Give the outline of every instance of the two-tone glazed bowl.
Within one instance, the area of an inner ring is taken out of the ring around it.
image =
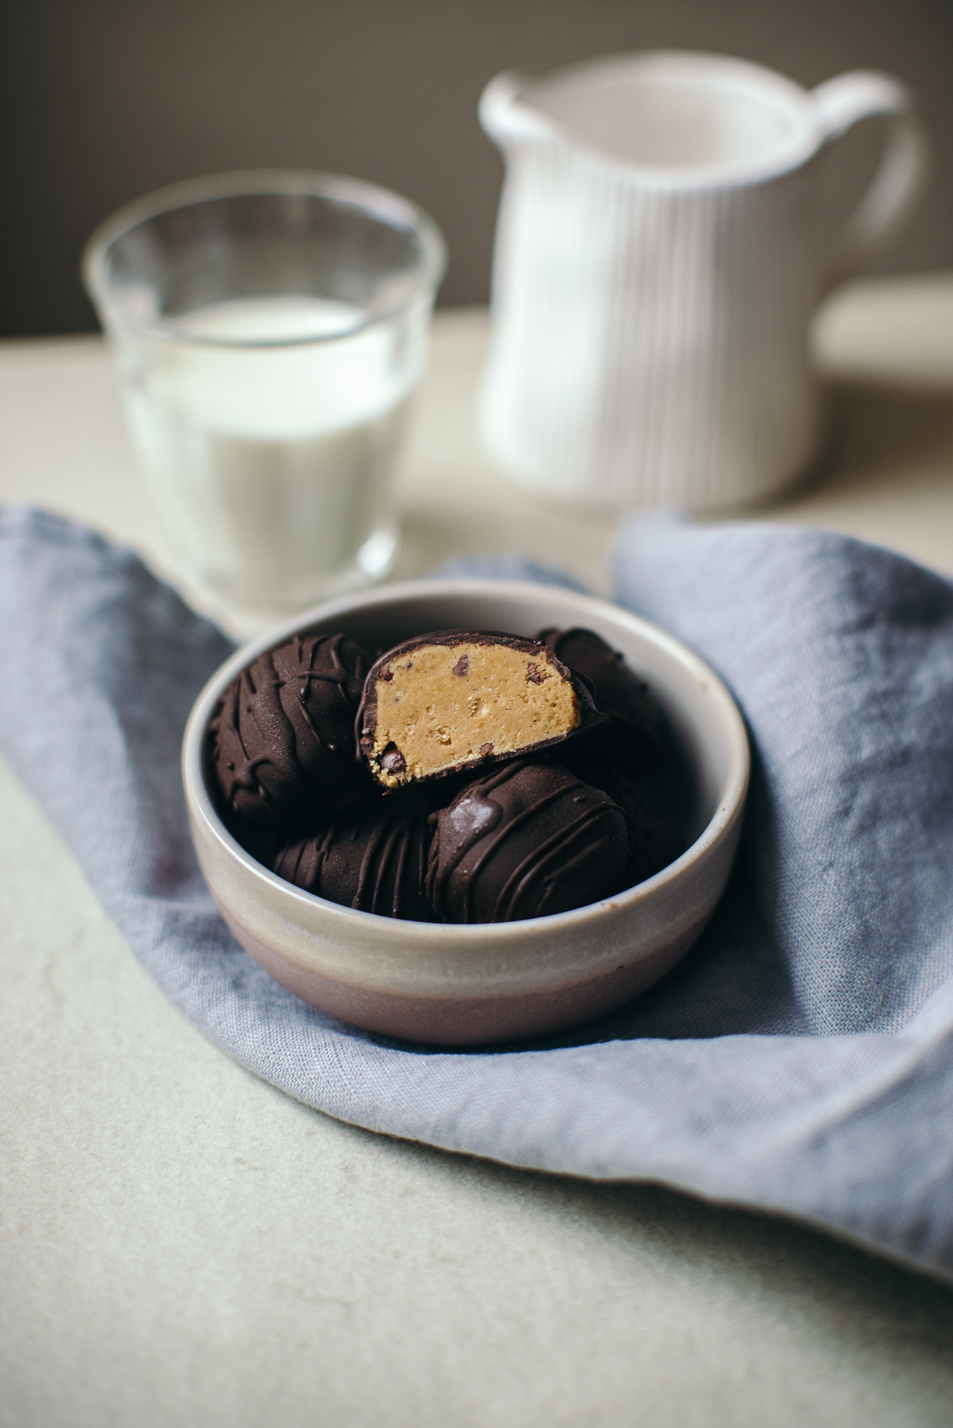
[[[327,602],[250,642],[219,669],[196,700],[183,741],[183,776],[193,836],[201,870],[226,923],[249,954],[287,989],[337,1018],[369,1031],[430,1043],[469,1045],[541,1035],[607,1013],[646,989],[673,967],[703,931],[725,887],[737,849],[749,772],[749,750],[743,720],[724,684],[695,654],[658,628],[605,602],[559,588],[473,579],[405,582]],[[442,925],[396,920],[347,908],[303,891],[270,872],[239,845],[217,814],[206,765],[208,724],[216,702],[235,675],[261,652],[300,632],[341,631],[374,652],[437,628],[498,629],[526,636],[551,626],[583,626],[597,631],[642,674],[662,703],[681,757],[681,770],[662,793],[688,846],[682,856],[651,879],[600,902],[557,915],[499,924]]]

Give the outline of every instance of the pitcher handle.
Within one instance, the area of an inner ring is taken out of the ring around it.
[[[826,143],[838,140],[856,123],[869,117],[883,116],[889,121],[883,155],[869,188],[842,232],[825,267],[821,283],[821,296],[848,277],[902,225],[922,191],[929,164],[930,146],[916,100],[906,85],[887,75],[872,71],[853,71],[831,79],[811,91]]]

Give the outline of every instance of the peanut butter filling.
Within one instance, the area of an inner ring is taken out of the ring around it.
[[[370,758],[378,780],[393,788],[495,755],[509,754],[569,735],[580,723],[579,701],[572,684],[551,660],[551,652],[543,645],[530,654],[501,644],[463,642],[459,644],[423,645],[393,659],[378,677],[376,688],[376,726]]]

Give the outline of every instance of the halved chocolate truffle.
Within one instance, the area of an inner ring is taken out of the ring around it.
[[[664,737],[661,711],[649,687],[626,662],[622,653],[613,650],[596,632],[583,628],[558,629],[548,628],[539,632],[536,637],[554,651],[564,663],[590,683],[596,708],[611,719],[612,723],[601,729],[593,741],[621,768],[633,775],[643,772],[661,755]]]
[[[276,853],[272,866],[277,874],[309,892],[359,910],[396,918],[434,921],[424,890],[429,839],[427,816],[434,805],[419,790],[410,789],[388,798],[373,790],[357,804],[337,815],[321,829],[290,841]]]
[[[622,888],[629,854],[624,814],[606,793],[584,784],[559,763],[518,759],[472,780],[447,808],[434,815],[426,890],[437,916],[445,922],[502,922],[558,913],[594,902]]]
[[[368,674],[359,720],[361,748],[373,775],[383,787],[393,788],[548,748],[604,720],[596,713],[591,695],[582,681],[545,645],[505,633],[442,631],[411,639],[382,655]]]
[[[263,653],[230,684],[211,723],[211,762],[229,812],[259,825],[272,827],[314,822],[353,802],[370,783],[356,756],[354,722],[370,657],[358,645],[341,635],[320,634],[292,640],[277,649]]]

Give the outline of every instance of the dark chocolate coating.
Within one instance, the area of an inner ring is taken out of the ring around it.
[[[229,813],[263,827],[279,827],[317,821],[354,801],[368,785],[368,775],[356,759],[354,722],[370,657],[356,644],[343,636],[321,634],[295,639],[258,657],[226,690],[210,726],[210,760]]]
[[[566,765],[584,782],[607,793],[618,805],[624,814],[628,831],[629,857],[624,884],[628,887],[643,881],[671,863],[685,851],[686,844],[640,788],[637,780],[594,753],[591,745],[580,744],[577,749],[567,753]]]
[[[434,921],[424,890],[430,834],[426,819],[434,804],[414,788],[386,796],[373,791],[358,803],[340,813],[319,830],[292,840],[278,850],[272,865],[277,874],[309,892],[349,907],[385,916],[422,921]]]
[[[560,763],[524,760],[511,762],[469,782],[446,809],[434,815],[426,890],[438,917],[445,922],[495,922],[517,920],[567,911],[606,897],[622,888],[629,854],[625,816],[608,795],[581,782]]]
[[[530,655],[542,641],[538,639],[531,640],[505,632],[485,630],[476,631],[444,630],[415,637],[399,644],[378,657],[368,673],[356,722],[359,745],[366,758],[370,757],[377,728],[377,684],[389,680],[389,664],[423,646],[467,643],[488,645],[499,644]],[[570,734],[554,739],[541,740],[533,745],[501,754],[492,751],[492,745],[487,745],[479,758],[462,762],[431,776],[438,778],[520,757],[563,744],[593,729],[609,726],[606,718],[598,711],[587,683],[563,661],[556,650],[550,646],[556,656],[554,664],[562,677],[571,683],[576,699],[580,722]],[[388,746],[381,761],[386,767],[389,758],[393,767],[403,771],[403,757],[399,749]],[[465,668],[453,672],[465,673]]]
[[[592,741],[621,768],[634,775],[644,772],[660,756],[663,746],[663,733],[661,713],[647,684],[632,670],[623,657],[593,631],[581,628],[562,630],[550,628],[539,632],[536,638],[547,645],[566,664],[590,683],[596,708],[611,719],[612,723],[592,736]]]

